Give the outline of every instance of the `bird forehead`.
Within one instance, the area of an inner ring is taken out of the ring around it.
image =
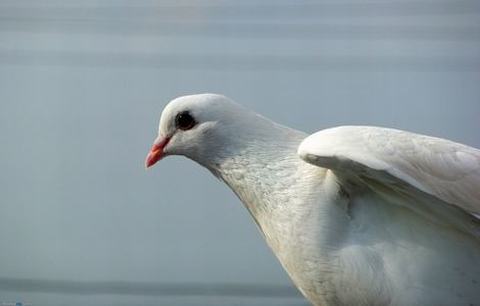
[[[221,118],[223,115],[228,113],[228,106],[221,103],[205,103],[205,101],[201,101],[181,100],[178,101],[174,100],[168,105],[167,105],[162,114],[161,121],[170,120],[180,113],[185,112],[189,112],[193,116],[198,119],[217,118]]]

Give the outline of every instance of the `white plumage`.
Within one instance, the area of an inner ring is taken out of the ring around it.
[[[277,257],[298,288],[315,305],[480,305],[480,220],[475,216],[480,214],[480,150],[446,140],[397,130],[374,127],[348,126],[324,130],[309,136],[303,133],[277,124],[240,106],[220,95],[203,94],[183,97],[173,100],[162,113],[158,137],[147,160],[147,165],[151,166],[165,155],[176,154],[184,155],[203,165],[228,185],[245,204]],[[187,129],[186,115],[193,120]]]
[[[301,143],[299,150],[299,155],[308,162],[331,169],[350,173],[355,176],[362,173],[380,181],[393,179],[398,183],[407,183],[412,187],[429,194],[452,205],[456,205],[470,213],[480,214],[480,150],[446,140],[392,129],[374,127],[354,126],[343,126],[318,132],[310,136]]]

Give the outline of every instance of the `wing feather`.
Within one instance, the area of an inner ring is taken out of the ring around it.
[[[447,140],[393,129],[363,126],[343,126],[320,131],[306,138],[299,147],[298,152],[301,158],[310,163],[318,166],[325,167],[349,176],[364,176],[388,184],[403,184],[457,207],[474,216],[480,215],[480,150]]]

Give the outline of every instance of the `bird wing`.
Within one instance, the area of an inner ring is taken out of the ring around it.
[[[344,177],[352,178],[371,187],[381,185],[406,195],[417,197],[430,197],[429,202],[437,203],[442,202],[458,207],[469,214],[476,217],[480,216],[480,150],[464,145],[443,139],[421,135],[399,130],[375,127],[361,126],[343,126],[320,131],[306,138],[299,146],[298,153],[302,159],[311,164],[330,169]],[[438,200],[433,202],[431,198]]]

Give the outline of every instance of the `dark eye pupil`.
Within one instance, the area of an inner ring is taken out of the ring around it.
[[[177,127],[183,130],[187,130],[192,128],[196,123],[194,119],[187,110],[186,112],[179,113],[176,118],[176,123]]]

